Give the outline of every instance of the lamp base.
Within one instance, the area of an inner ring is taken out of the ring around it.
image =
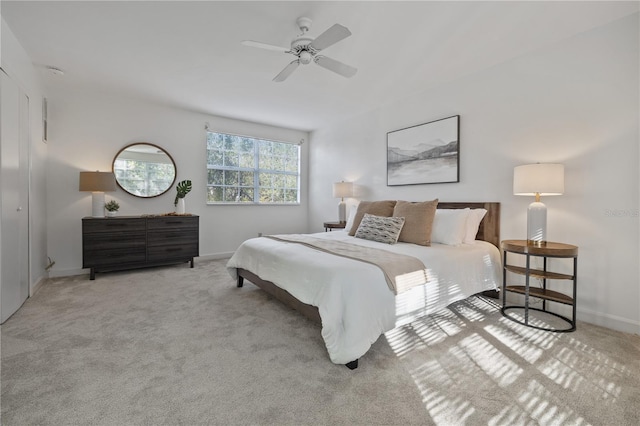
[[[105,200],[105,196],[104,192],[92,192],[92,217],[105,217],[104,210]]]
[[[527,241],[528,245],[536,246],[538,247],[545,246],[547,241],[546,231],[547,213],[547,207],[541,202],[534,202],[529,205],[527,213]]]
[[[338,219],[340,223],[346,223],[346,203],[343,201],[341,201],[338,205],[338,210],[339,214],[338,215]]]

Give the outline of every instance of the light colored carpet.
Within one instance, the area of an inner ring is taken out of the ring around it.
[[[477,424],[506,425],[519,424],[640,425],[640,338],[582,323],[574,333],[556,334],[529,329],[502,318],[494,300],[473,297],[435,315],[383,335],[361,360],[359,369],[352,371],[329,361],[318,326],[274,300],[249,283],[239,290],[226,272],[223,261],[199,261],[193,270],[185,265],[98,275],[94,282],[86,276],[52,279],[2,327],[2,425],[50,424],[63,425],[195,424]]]

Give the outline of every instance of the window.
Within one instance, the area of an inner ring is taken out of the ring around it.
[[[270,204],[299,204],[299,193],[300,163],[299,158],[300,146],[292,144],[219,133],[207,132],[207,203]]]

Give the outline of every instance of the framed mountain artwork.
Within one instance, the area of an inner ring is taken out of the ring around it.
[[[459,182],[459,137],[460,115],[437,120],[387,133],[387,186]]]

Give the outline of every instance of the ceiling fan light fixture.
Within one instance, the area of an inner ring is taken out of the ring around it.
[[[300,63],[305,65],[310,63],[311,62],[313,57],[311,53],[307,51],[303,51],[300,53],[299,60],[300,58]]]

